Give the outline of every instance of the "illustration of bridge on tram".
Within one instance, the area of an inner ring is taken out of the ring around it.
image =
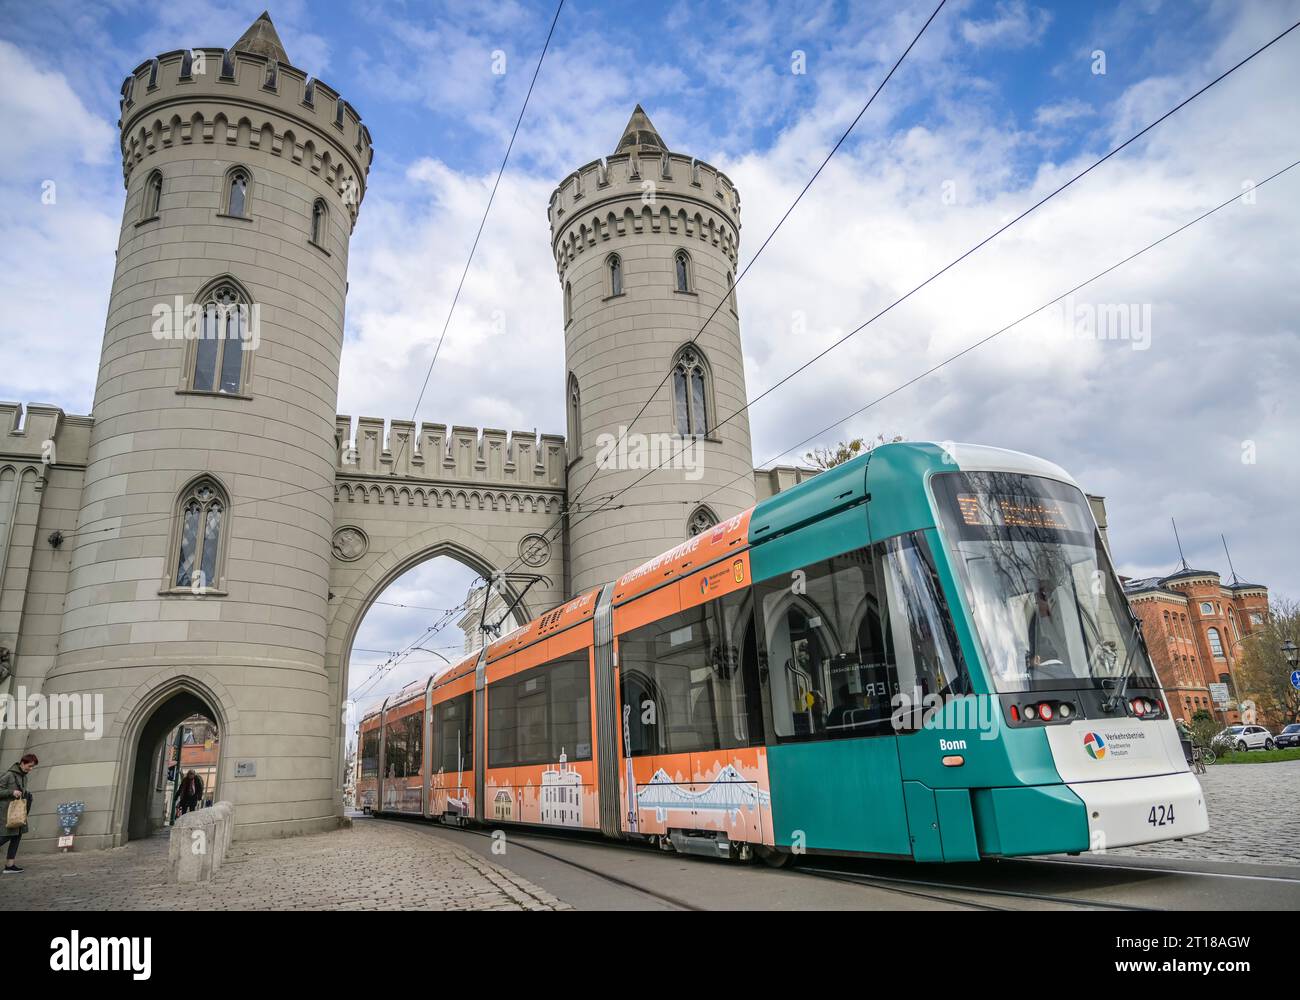
[[[726,765],[706,788],[695,790],[693,785],[676,783],[662,768],[656,771],[648,783],[637,790],[637,806],[641,809],[654,809],[658,821],[663,822],[670,810],[690,810],[728,813],[732,819],[743,810],[752,811],[770,803],[770,793],[759,788],[755,782],[748,780],[732,765]]]

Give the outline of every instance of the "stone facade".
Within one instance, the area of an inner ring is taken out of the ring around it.
[[[722,423],[746,404],[743,359],[734,291],[740,228],[740,195],[726,174],[688,155],[671,152],[638,105],[614,153],[575,170],[553,192],[549,208],[552,246],[565,304],[570,495],[576,506],[568,522],[570,591],[590,590],[682,541],[696,512],[715,523],[754,505],[755,488],[747,413]],[[702,377],[703,414],[694,412],[683,436],[672,370],[681,363],[684,376],[697,371]],[[601,512],[601,498],[617,493],[617,509]],[[640,482],[647,472],[663,461],[667,468]]]
[[[365,193],[372,138],[356,111],[332,87],[293,67],[265,14],[232,47],[171,51],[141,64],[122,84],[120,121],[125,203],[92,417],[68,415],[56,407],[0,404],[0,650],[0,693],[82,704],[101,724],[91,739],[85,726],[7,727],[0,735],[3,765],[28,751],[38,754],[30,849],[54,849],[58,802],[82,800],[79,848],[115,847],[157,826],[165,734],[194,713],[213,719],[221,734],[215,794],[234,803],[238,838],[280,836],[332,829],[344,813],[346,696],[350,647],[366,610],[390,582],[429,557],[447,554],[498,580],[501,599],[510,604],[536,576],[517,611],[526,620],[676,544],[695,526],[726,518],[810,474],[794,467],[754,472],[745,415],[717,426],[746,400],[734,293],[740,223],[738,191],[717,168],[667,149],[639,106],[614,155],[580,168],[559,186],[549,206],[555,258],[565,296],[564,342],[575,397],[568,442],[564,436],[336,415],[350,239]],[[617,436],[653,394],[633,432],[697,446],[698,469],[667,467],[623,496],[620,510],[586,515],[654,464],[606,468],[586,492],[602,440]],[[680,359],[700,380],[684,438],[667,370]],[[609,253],[620,256],[621,288],[607,289]]]

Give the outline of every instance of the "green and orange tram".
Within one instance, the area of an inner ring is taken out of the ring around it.
[[[1064,470],[1042,459],[984,446],[893,443],[819,474],[507,634],[439,676],[409,688],[360,722],[358,804],[368,811],[466,823],[582,829],[621,839],[648,839],[668,850],[742,860],[757,856],[778,864],[799,853],[877,856],[930,862],[1091,851],[1195,835],[1208,829],[1205,799],[1184,758],[1169,708],[1085,495]]]

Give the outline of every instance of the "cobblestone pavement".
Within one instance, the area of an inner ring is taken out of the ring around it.
[[[1214,765],[1198,778],[1206,795],[1211,829],[1207,833],[1181,842],[1172,841],[1139,847],[1118,849],[1113,854],[1262,864],[1300,865],[1300,760],[1247,765]]]
[[[126,910],[188,908],[223,910],[416,909],[439,910],[551,910],[571,907],[521,877],[465,849],[401,825],[364,822],[335,832],[277,840],[235,842],[212,882],[184,886],[166,882],[168,840],[165,835],[131,843],[122,848],[80,854],[19,856],[24,874],[0,877],[0,910]]]

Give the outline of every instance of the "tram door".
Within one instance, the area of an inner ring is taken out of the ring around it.
[[[876,552],[870,546],[792,569],[755,585],[767,730],[775,843],[783,847],[911,856],[911,847],[898,753],[898,738],[890,721],[898,688],[893,653],[884,636],[884,595],[877,575]],[[797,553],[797,532],[790,550]]]

